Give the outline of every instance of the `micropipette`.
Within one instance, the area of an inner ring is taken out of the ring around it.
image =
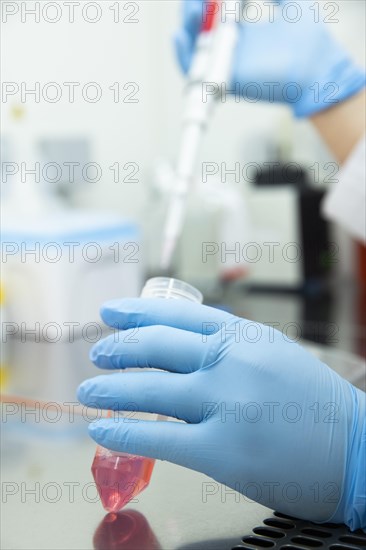
[[[170,199],[169,207],[163,235],[163,247],[160,267],[164,270],[168,270],[179,238],[183,228],[187,197],[192,181],[199,148],[202,142],[203,134],[210,117],[213,106],[220,95],[218,91],[221,85],[227,82],[230,78],[232,62],[238,34],[238,2],[234,0],[222,0],[220,1],[208,1],[203,4],[203,24],[200,32],[188,77],[188,82],[186,90],[185,107],[183,113],[183,126],[175,173],[176,177]],[[217,92],[204,94],[205,87],[211,86]]]

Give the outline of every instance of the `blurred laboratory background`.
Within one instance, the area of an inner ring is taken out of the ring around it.
[[[173,46],[173,33],[180,25],[181,2],[176,0],[132,1],[128,2],[3,2],[1,77],[3,82],[1,105],[1,221],[2,243],[1,286],[2,347],[1,358],[1,392],[55,403],[76,402],[76,386],[84,379],[99,373],[88,360],[88,351],[106,330],[99,318],[99,306],[106,300],[139,294],[146,278],[159,274],[162,234],[179,142],[185,80],[178,67]],[[365,389],[366,248],[321,217],[322,196],[338,178],[340,169],[308,121],[295,119],[286,106],[228,100],[219,104],[206,134],[197,167],[195,184],[190,195],[185,226],[170,273],[202,290],[206,304],[223,308],[255,321],[270,324],[302,343],[356,385]],[[87,437],[86,422],[19,422],[21,410],[15,403],[4,424],[4,479],[65,481],[73,470],[78,481],[92,481],[88,468],[95,446]],[[34,529],[34,515],[23,512],[24,531],[29,537],[27,544],[17,530],[19,501],[11,501],[5,542],[7,548],[51,548],[55,534],[47,525],[60,529],[60,523],[43,500],[39,529]],[[361,66],[365,66],[365,3],[357,0],[331,2],[339,22],[328,25]],[[65,521],[59,548],[88,548],[81,531],[73,531]],[[190,509],[191,501],[184,492],[185,475],[192,476],[192,494],[199,491],[195,481],[196,472],[181,476],[181,508]],[[58,447],[60,466],[50,445],[76,440],[86,447],[71,446],[70,454]],[[85,512],[85,524],[98,526],[102,511],[95,501],[92,516]],[[179,527],[167,529],[156,511],[155,523],[173,540]],[[63,514],[71,526],[79,515],[64,507]],[[179,520],[192,528],[193,517]],[[173,484],[177,467],[169,466]],[[202,518],[211,517],[202,505]],[[252,524],[263,516],[257,510]]]

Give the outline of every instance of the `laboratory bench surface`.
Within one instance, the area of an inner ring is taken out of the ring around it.
[[[345,526],[316,525],[275,513],[220,485],[205,476],[165,462],[157,462],[150,486],[118,514],[107,514],[101,507],[90,473],[90,466],[95,450],[95,444],[80,437],[45,441],[34,439],[32,445],[19,437],[17,442],[5,439],[3,454],[1,532],[1,550],[233,550],[261,548],[304,550],[316,547],[334,550],[356,550],[366,547],[366,535],[360,532],[350,533]]]
[[[226,550],[245,548],[303,549],[317,547],[338,550],[366,548],[366,541],[359,533],[355,539],[343,528],[323,528],[323,538],[315,526],[278,517],[266,524],[273,512],[216,483],[204,475],[164,462],[157,461],[149,487],[118,514],[106,514],[97,496],[90,469],[96,446],[86,435],[88,418],[75,417],[73,423],[64,415],[55,422],[51,408],[44,419],[43,412],[34,413],[30,408],[24,419],[19,411],[7,410],[2,420],[1,439],[2,448],[1,467],[2,501],[1,506],[1,549],[7,550]],[[362,358],[364,347],[363,318],[359,317],[359,304],[345,299],[341,305],[305,304],[300,297],[257,294],[238,295],[226,293],[221,302],[235,313],[260,322],[279,322],[281,330],[284,324],[294,322],[305,331],[299,336],[313,341],[306,345],[329,365],[361,388],[365,385],[365,364]],[[75,402],[75,389],[82,379],[101,373],[87,360],[90,343],[76,339],[72,342],[60,342],[55,344],[13,341],[8,352],[13,380],[9,387],[19,394],[57,402]],[[332,336],[333,342],[324,341],[324,330],[327,337]]]
[[[360,532],[350,533],[345,526],[316,525],[275,513],[220,485],[203,475],[165,462],[157,462],[150,486],[118,514],[107,514],[101,507],[90,473],[90,466],[96,446],[80,434],[76,432],[68,437],[45,441],[32,437],[32,443],[26,441],[30,434],[12,440],[13,436],[5,435],[3,450],[1,533],[1,550],[230,550],[270,548],[274,550],[307,550],[315,547],[333,550],[354,550],[366,548],[366,535]]]
[[[119,514],[106,514],[97,496],[89,468],[95,452],[95,444],[82,440],[58,442],[28,446],[19,442],[17,448],[7,444],[4,451],[2,480],[3,490],[8,492],[6,497],[3,493],[2,530],[2,550],[12,550],[28,549],[32,550],[71,549],[76,550],[101,549],[148,550],[178,550],[199,548],[216,549],[229,549],[240,543],[241,538],[271,513],[257,504],[245,502],[243,497],[225,490],[203,475],[163,462],[156,463],[150,486]],[[10,495],[19,489],[16,495]]]

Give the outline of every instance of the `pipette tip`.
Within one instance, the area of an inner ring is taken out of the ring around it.
[[[176,239],[172,238],[169,238],[165,240],[162,253],[161,259],[160,268],[165,271],[169,271],[176,243]]]

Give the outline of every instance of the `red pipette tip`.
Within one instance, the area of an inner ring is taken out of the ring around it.
[[[216,17],[219,11],[219,1],[209,0],[203,4],[203,20],[201,30],[203,32],[207,32],[211,31],[214,26]]]

